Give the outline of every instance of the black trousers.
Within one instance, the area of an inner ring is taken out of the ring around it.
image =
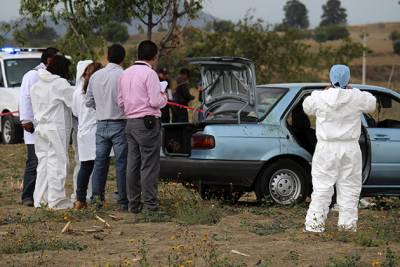
[[[76,197],[78,201],[85,202],[86,202],[87,193],[88,185],[94,166],[94,160],[90,160],[92,161],[81,161],[81,166],[78,174],[77,181]]]
[[[21,195],[22,200],[33,200],[33,195],[35,187],[37,172],[38,160],[36,155],[35,152],[34,144],[28,144],[26,145],[27,149],[27,157],[23,179],[23,186],[22,197]]]

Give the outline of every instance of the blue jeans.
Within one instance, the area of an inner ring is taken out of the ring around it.
[[[126,180],[127,158],[128,147],[125,133],[126,121],[116,121],[97,121],[96,142],[96,157],[94,165],[93,178],[93,197],[98,197],[104,202],[104,196],[107,176],[108,174],[110,157],[109,157],[112,147],[115,153],[118,194],[119,196],[118,203],[123,206],[127,206],[128,202],[126,192]]]
[[[27,149],[27,157],[24,174],[23,179],[23,190],[22,195],[21,197],[23,201],[26,200],[33,200],[33,192],[34,192],[37,173],[38,159],[35,153],[35,149],[34,144],[28,144],[26,145]]]

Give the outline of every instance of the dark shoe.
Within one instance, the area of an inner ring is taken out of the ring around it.
[[[34,201],[31,199],[24,199],[23,201],[22,199],[22,204],[25,206],[29,207],[33,207],[34,205]]]
[[[118,211],[119,210],[121,212],[128,212],[128,205],[126,204],[120,204],[119,207]]]
[[[139,205],[139,206],[132,208],[133,207],[129,208],[129,212],[136,214],[142,213],[141,212],[143,207],[141,206],[143,205]]]
[[[77,201],[74,203],[74,207],[76,210],[80,210],[83,209],[87,207],[87,203],[83,201]]]
[[[119,195],[118,192],[113,192],[111,195],[113,200],[114,199],[116,201],[120,200],[119,199]]]
[[[96,195],[94,196],[92,196],[92,202],[91,200],[92,206],[93,204],[96,209],[101,209],[103,207],[104,203],[104,202],[101,198],[100,196]]]

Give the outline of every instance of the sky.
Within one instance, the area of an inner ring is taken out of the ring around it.
[[[261,18],[265,21],[272,24],[281,22],[284,14],[282,9],[287,0],[204,0],[205,12],[209,13],[221,19],[236,21],[244,17],[248,9],[253,9],[255,18]],[[399,0],[342,0],[342,5],[347,9],[348,17],[348,23],[352,25],[359,24],[396,21],[400,21],[400,9]],[[0,0],[1,5],[0,14],[0,20],[7,20],[17,18],[20,0]],[[323,0],[302,0],[309,10],[309,16],[311,27],[318,26],[322,10],[322,5],[327,1]]]

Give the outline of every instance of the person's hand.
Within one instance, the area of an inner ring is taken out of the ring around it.
[[[30,133],[33,133],[34,131],[34,127],[32,122],[25,122],[27,123],[22,123],[22,125],[21,125],[24,130]]]

